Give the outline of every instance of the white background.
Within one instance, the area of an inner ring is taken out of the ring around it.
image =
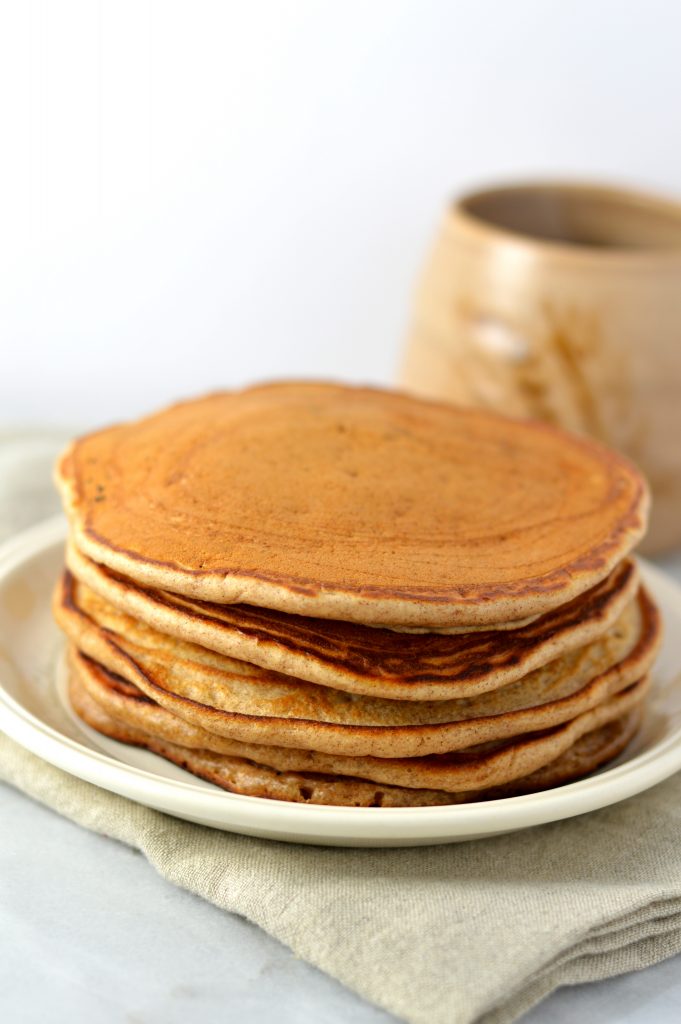
[[[324,0],[217,2],[0,1],[0,424],[66,424],[80,427],[142,412],[183,394],[281,375],[330,376],[379,381],[393,378],[407,324],[412,287],[447,198],[473,183],[544,174],[608,178],[672,192],[681,190],[681,4],[668,0]]]

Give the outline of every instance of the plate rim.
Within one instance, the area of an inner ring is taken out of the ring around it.
[[[187,820],[199,820],[216,828],[235,832],[248,829],[280,839],[329,843],[394,843],[455,841],[505,833],[581,815],[619,802],[656,785],[681,769],[681,726],[647,750],[614,767],[556,789],[477,803],[434,807],[366,808],[300,804],[201,788],[197,784],[163,777],[91,748],[57,730],[23,707],[5,690],[0,667],[0,729],[26,749],[64,771],[124,797]],[[65,540],[67,529],[66,519],[59,515],[19,533],[0,546],[0,585],[30,560]],[[681,620],[681,584],[662,570],[639,558],[643,574],[654,589],[661,589],[678,603]]]

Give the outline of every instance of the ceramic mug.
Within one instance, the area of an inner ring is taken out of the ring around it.
[[[466,195],[447,211],[419,289],[400,384],[416,393],[547,420],[591,435],[627,453],[646,472],[654,497],[647,551],[661,550],[681,542],[681,206],[658,198],[619,189],[591,185],[554,183],[507,186]]]

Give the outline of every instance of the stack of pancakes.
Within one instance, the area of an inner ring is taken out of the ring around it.
[[[659,616],[628,554],[646,529],[647,491],[637,469],[612,451],[547,426],[433,403],[386,391],[312,383],[282,383],[188,401],[136,423],[111,428],[75,441],[59,461],[58,479],[70,525],[66,570],[55,594],[54,613],[69,642],[70,699],[87,725],[122,742],[141,745],[231,792],[301,802],[366,806],[409,806],[446,804],[533,792],[579,778],[619,754],[638,729],[660,633]]]

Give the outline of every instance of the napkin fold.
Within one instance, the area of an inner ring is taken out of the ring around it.
[[[559,986],[603,978],[647,966],[681,951],[681,775],[642,795],[597,813],[497,838],[444,846],[383,850],[306,847],[232,835],[174,819],[67,775],[0,735],[0,778],[83,826],[139,849],[165,879],[257,924],[301,956],[368,999],[413,1024],[509,1024]],[[22,510],[12,507],[22,489],[0,479],[0,525],[17,522]],[[36,514],[35,468],[32,464],[32,519]],[[12,459],[13,481],[20,481],[16,456]],[[53,500],[45,479],[45,508]]]

